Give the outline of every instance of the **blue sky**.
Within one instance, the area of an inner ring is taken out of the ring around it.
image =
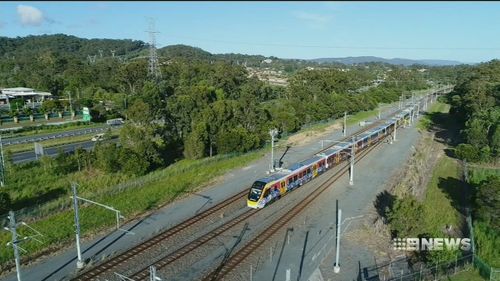
[[[435,59],[446,59],[464,62],[477,62],[500,58],[500,2],[1,2],[0,7],[0,36],[16,37],[30,35],[64,33],[86,38],[103,38],[148,40],[148,17],[154,18],[156,23],[158,47],[174,44],[185,44],[199,47],[213,53],[233,53],[259,54],[284,58],[300,58],[337,57],[370,55],[388,58]]]

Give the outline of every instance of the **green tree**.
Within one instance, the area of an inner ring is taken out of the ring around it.
[[[257,136],[249,132],[245,128],[239,127],[235,127],[237,128],[232,128],[227,131],[223,131],[218,133],[217,140],[217,145],[218,153],[223,154],[233,152],[246,152],[258,146],[259,144],[259,140]]]
[[[113,143],[97,143],[94,149],[95,157],[95,164],[97,168],[105,172],[109,173],[118,172],[121,168],[121,163],[119,158],[120,154],[120,149]]]
[[[116,79],[122,86],[125,91],[126,92],[131,95],[135,95],[137,93],[137,89],[141,88],[143,84],[147,77],[147,70],[146,72],[147,66],[145,61],[135,61],[133,62],[124,64],[119,67],[116,77]]]
[[[490,176],[480,184],[476,189],[475,196],[474,194],[476,208],[475,209],[476,216],[482,221],[490,225],[494,229],[500,229],[500,176]]]
[[[122,167],[122,171],[126,174],[139,176],[143,175],[147,172],[149,165],[148,161],[139,155],[132,151],[128,149],[121,149],[120,154],[120,162]]]
[[[465,160],[471,162],[475,162],[480,160],[480,151],[475,146],[468,144],[459,144],[455,149],[455,155],[460,159]]]
[[[43,112],[51,113],[55,112],[60,109],[61,105],[60,105],[59,101],[55,100],[48,100],[44,101],[41,108],[45,111]]]
[[[190,159],[198,159],[204,157],[205,155],[208,139],[209,141],[208,135],[208,131],[207,124],[202,121],[197,123],[191,133],[188,135],[184,144],[184,156]]]
[[[148,104],[141,100],[137,100],[127,109],[126,113],[129,120],[137,124],[138,125],[144,125],[144,126],[150,123],[154,120],[154,117],[151,111],[149,104]]]
[[[422,212],[423,214],[423,205],[419,202],[413,196],[409,196],[401,199],[397,199],[394,204],[393,208],[389,211],[388,218],[391,230],[396,236],[401,237],[418,237],[419,232],[421,228],[423,221]]]
[[[120,131],[120,143],[123,148],[132,151],[137,155],[144,159],[148,164],[145,170],[148,170],[154,166],[161,166],[164,162],[164,153],[166,146],[166,140],[162,136],[161,131],[161,127],[153,125],[149,126],[127,123]]]

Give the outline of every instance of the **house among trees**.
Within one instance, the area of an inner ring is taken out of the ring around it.
[[[52,94],[48,92],[44,92],[36,91],[33,88],[17,87],[15,88],[6,88],[0,89],[0,105],[9,105],[9,100],[22,99],[26,103],[31,104],[33,101],[36,105],[40,105],[46,98],[52,97]]]

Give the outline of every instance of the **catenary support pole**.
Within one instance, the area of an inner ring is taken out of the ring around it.
[[[339,209],[338,212],[337,230],[336,241],[336,256],[334,268],[334,272],[337,273],[340,271],[339,258],[340,240],[340,236],[341,218],[341,209]]]
[[[18,243],[17,238],[17,226],[15,218],[15,215],[13,211],[9,211],[9,229],[12,234],[12,242],[11,242],[13,247],[15,260],[17,279],[19,281],[21,281],[21,269],[19,252],[17,244]]]
[[[344,124],[343,129],[343,135],[345,138],[346,134],[347,125],[346,122],[347,116],[347,112],[344,112],[344,121],[343,126]]]
[[[393,141],[395,142],[397,140],[396,136],[398,123],[397,124],[397,120],[394,127]]]
[[[83,268],[84,264],[82,258],[80,242],[80,230],[78,206],[78,197],[77,195],[76,184],[72,182],[73,199],[75,214],[76,239],[77,255],[77,268],[79,269]]]
[[[353,186],[353,182],[354,166],[355,148],[355,138],[353,135],[352,140],[351,152],[350,159],[350,174],[349,185]]]
[[[1,135],[0,136],[0,155],[1,159],[0,163],[1,167],[0,172],[0,186],[3,187],[5,186],[5,165],[3,149],[3,145]]]

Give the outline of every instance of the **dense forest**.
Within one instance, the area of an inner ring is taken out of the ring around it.
[[[247,151],[264,146],[270,128],[275,127],[282,133],[296,132],[304,124],[341,116],[344,111],[351,113],[375,108],[378,103],[397,101],[402,92],[429,87],[428,81],[432,78],[418,70],[419,66],[409,68],[377,64],[371,64],[347,67],[335,65],[318,68],[306,68],[316,63],[297,60],[284,60],[273,57],[265,67],[283,70],[288,69],[289,87],[272,86],[249,76],[244,65],[260,66],[265,57],[234,54],[215,55],[198,48],[180,45],[168,46],[158,50],[161,73],[161,79],[151,79],[147,72],[148,45],[140,41],[100,39],[85,39],[64,35],[44,35],[19,38],[0,38],[0,81],[0,87],[24,86],[51,92],[55,96],[65,97],[71,91],[73,98],[73,108],[90,107],[94,122],[116,117],[123,117],[129,120],[120,137],[120,146],[104,145],[89,153],[96,164],[91,166],[110,172],[119,171],[140,174],[165,165],[182,156],[195,159],[218,154]],[[45,112],[66,106],[57,102],[50,102],[41,109]],[[383,77],[385,82],[376,87],[372,82]],[[115,57],[111,56],[110,50],[115,50]],[[446,75],[437,79],[445,80]]]
[[[457,156],[463,159],[473,162],[497,162],[500,156],[500,61],[496,60],[490,62],[481,64],[460,75],[457,81],[454,91],[449,94],[449,102],[452,106],[450,111],[460,122],[464,126],[462,131],[464,142],[457,147]]]

